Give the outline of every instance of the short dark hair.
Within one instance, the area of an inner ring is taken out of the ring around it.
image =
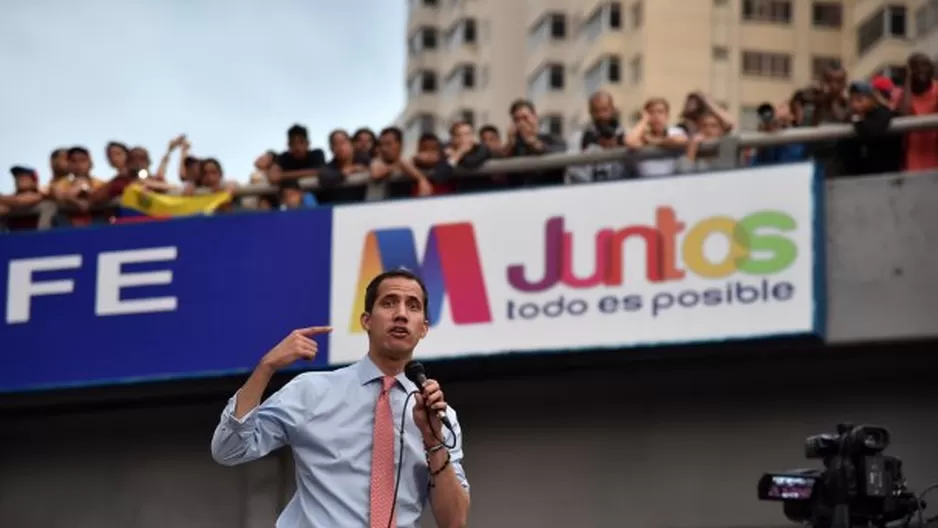
[[[356,130],[352,136],[353,138],[357,138],[363,134],[368,135],[373,142],[377,142],[377,138],[374,132],[370,128],[364,127]]]
[[[118,148],[124,151],[125,154],[129,154],[130,150],[126,144],[119,142],[115,141],[111,141],[106,144],[106,151],[108,151],[112,148]]]
[[[308,139],[308,130],[304,127],[298,124],[295,124],[288,129],[287,133],[288,139],[298,138],[301,139]]]
[[[68,149],[64,148],[57,148],[51,152],[50,155],[50,161],[54,160],[57,157],[61,154],[65,153],[67,157],[68,153]]]
[[[660,97],[652,97],[647,100],[643,106],[644,111],[650,111],[652,107],[658,105],[662,105],[666,111],[670,111],[670,106],[666,98]]]
[[[421,278],[416,274],[405,268],[401,267],[392,270],[386,271],[374,277],[368,284],[365,290],[364,309],[366,313],[371,313],[377,300],[380,285],[387,279],[400,278],[414,281],[419,285],[422,293],[425,319],[429,322],[430,318],[428,303],[428,292],[425,284]]]
[[[524,99],[516,99],[510,106],[509,110],[509,114],[512,115],[519,110],[523,108],[528,108],[531,112],[536,114],[536,110],[534,104],[530,100]]]
[[[330,147],[332,146],[335,139],[338,135],[343,135],[350,139],[348,132],[344,129],[335,129],[329,133],[327,140]]]
[[[220,174],[224,174],[223,168],[218,160],[214,158],[204,158],[199,161],[200,169],[204,169],[205,165],[214,164],[217,168]]]
[[[479,134],[480,136],[488,132],[494,133],[496,136],[500,136],[500,132],[496,126],[489,124],[487,124],[482,126],[479,130]]]
[[[74,146],[69,148],[66,155],[70,158],[76,155],[82,154],[90,157],[90,153],[88,149],[84,147],[80,146]]]
[[[278,190],[282,192],[283,191],[289,189],[302,190],[299,183],[299,180],[295,178],[287,178],[280,181],[278,185]]]
[[[467,126],[474,131],[473,125],[469,121],[463,120],[456,120],[451,123],[449,130],[450,136],[453,136],[458,129],[463,126]]]
[[[386,127],[380,131],[379,136],[384,136],[388,134],[392,135],[399,143],[403,143],[403,133],[401,129],[397,127]]]
[[[425,132],[420,135],[418,140],[418,144],[427,141],[433,141],[439,143],[441,142],[440,138],[434,133],[430,132]]]

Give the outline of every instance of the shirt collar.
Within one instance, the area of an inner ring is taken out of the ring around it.
[[[371,359],[367,354],[356,364],[359,379],[362,385],[367,384],[375,380],[382,378],[384,375]],[[408,393],[417,390],[416,384],[407,379],[403,371],[395,376],[398,385],[402,387]]]

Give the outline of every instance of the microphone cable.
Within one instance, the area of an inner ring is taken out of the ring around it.
[[[396,472],[392,506],[388,521],[387,528],[392,528],[398,496],[403,464],[405,447],[405,432],[406,420],[409,400],[421,391],[415,390],[408,393],[404,401],[399,432],[399,451],[398,462]],[[447,445],[445,441],[434,431],[434,437],[448,450],[456,447],[458,440],[455,432],[452,427],[443,424],[450,432],[452,436],[452,445]],[[431,416],[429,406],[425,406],[428,420],[432,419]]]

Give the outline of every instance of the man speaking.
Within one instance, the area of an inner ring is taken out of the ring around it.
[[[255,460],[287,444],[294,452],[297,490],[277,521],[277,528],[355,528],[416,528],[428,498],[439,528],[465,527],[470,503],[469,485],[462,467],[462,436],[455,412],[446,405],[440,385],[434,380],[422,380],[422,367],[408,369],[411,378],[424,382],[420,388],[403,373],[415,347],[428,331],[427,289],[420,278],[404,269],[378,274],[365,290],[365,311],[359,319],[369,338],[368,354],[355,364],[330,372],[301,373],[261,404],[262,395],[274,372],[299,360],[311,360],[317,353],[316,335],[331,332],[329,326],[296,329],[262,358],[252,374],[226,406],[212,440],[212,456],[218,463],[231,466]]]

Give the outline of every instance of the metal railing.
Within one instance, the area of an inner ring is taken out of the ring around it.
[[[706,156],[712,169],[729,169],[740,165],[740,149],[770,147],[791,144],[814,143],[840,139],[856,135],[851,124],[833,124],[814,127],[793,128],[775,132],[740,132],[702,143],[700,153]],[[487,160],[481,167],[473,170],[457,169],[454,176],[505,174],[562,169],[569,166],[584,165],[618,161],[630,158],[637,160],[680,157],[684,150],[671,150],[652,147],[637,149],[623,147],[598,151],[565,153],[546,155]],[[900,117],[893,120],[889,133],[903,133],[926,129],[938,129],[938,113],[932,115]],[[367,172],[350,174],[338,187],[367,186],[383,186],[387,180],[406,180],[404,175],[395,175],[380,181],[373,180]],[[31,211],[18,212],[17,215],[40,215],[40,229],[48,228],[59,209],[53,202],[45,202]],[[249,184],[237,188],[234,192],[235,196],[256,196],[278,194],[278,186],[269,184]],[[315,190],[321,187],[316,177],[301,179],[298,185],[305,190]]]
[[[489,160],[476,170],[457,170],[455,175],[504,174],[557,169],[578,165],[586,165],[623,160],[627,158],[640,159],[672,158],[682,156],[684,151],[647,147],[640,150],[624,147],[597,151],[568,153]],[[848,124],[836,124],[813,127],[793,128],[772,133],[760,132],[745,132],[728,135],[717,140],[708,141],[701,145],[700,153],[715,156],[714,165],[719,168],[731,168],[738,165],[740,149],[778,146],[788,144],[813,143],[839,139],[856,135],[853,126]],[[902,133],[926,129],[938,129],[938,113],[924,116],[913,116],[896,118],[892,121],[890,133]],[[269,194],[278,192],[276,187],[265,183],[239,187],[237,194],[244,196]],[[359,173],[348,176],[341,186],[356,186],[367,185],[373,181],[368,173]],[[320,188],[316,177],[300,180],[300,186],[308,191]],[[405,179],[402,175],[395,178]]]

